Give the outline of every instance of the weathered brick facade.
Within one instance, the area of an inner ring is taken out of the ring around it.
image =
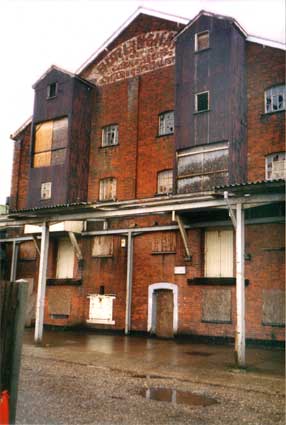
[[[57,256],[57,240],[64,235],[51,233],[47,277],[55,282],[47,287],[44,324],[61,326],[81,325],[120,330],[124,330],[126,317],[126,289],[128,249],[127,242],[127,231],[133,231],[133,264],[130,331],[147,332],[150,319],[150,302],[155,303],[156,288],[150,299],[151,285],[162,284],[162,289],[171,288],[178,298],[177,309],[177,334],[234,337],[236,321],[236,297],[234,284],[193,284],[193,279],[203,277],[205,272],[205,230],[211,228],[233,228],[227,214],[219,225],[214,211],[198,212],[184,211],[184,222],[191,227],[186,230],[192,259],[187,258],[182,238],[178,228],[154,231],[157,226],[174,226],[171,206],[168,214],[152,212],[136,216],[127,214],[107,219],[109,231],[123,229],[121,234],[109,235],[113,240],[112,255],[100,257],[92,255],[95,234],[83,234],[77,238],[84,260],[74,262],[73,281],[80,281],[79,287],[72,282],[56,282]],[[80,76],[95,84],[91,116],[90,149],[86,162],[88,170],[88,193],[86,201],[97,207],[99,200],[100,180],[112,177],[117,181],[116,200],[100,206],[103,220],[105,211],[115,211],[120,201],[141,202],[170,202],[167,194],[157,195],[157,172],[176,168],[176,150],[174,133],[158,136],[159,113],[175,110],[176,81],[172,41],[168,34],[179,32],[184,26],[161,18],[139,15],[108,47],[108,52],[102,52],[82,70]],[[277,210],[274,206],[273,220],[250,221],[264,216],[250,215],[246,230],[246,253],[245,278],[250,281],[246,289],[246,337],[253,339],[284,340],[284,330],[282,320],[270,317],[276,301],[284,289],[283,219],[277,219]],[[245,45],[246,58],[245,73],[247,89],[247,128],[247,154],[246,163],[248,182],[265,179],[265,154],[284,151],[285,123],[285,111],[264,114],[264,91],[271,86],[284,83],[284,51],[247,41]],[[29,125],[16,135],[10,208],[14,210],[26,209],[29,181],[31,133]],[[114,295],[112,316],[114,324],[102,323],[86,324],[89,317],[90,294],[99,294],[102,286],[106,295]],[[31,259],[18,259],[17,277],[38,279],[39,256]],[[118,144],[102,147],[102,129],[111,124],[118,125]],[[87,231],[103,231],[102,222],[89,221]],[[217,317],[213,307],[221,299],[225,300],[225,309]],[[172,250],[155,249],[164,240],[171,241]],[[162,45],[163,62],[156,62],[158,43]],[[142,63],[138,52],[140,48],[149,52]],[[272,305],[267,304],[268,290],[273,300]],[[56,299],[63,299],[62,314]],[[174,273],[176,267],[185,267],[183,272]],[[181,200],[174,194],[174,205]],[[205,225],[192,225],[205,220]],[[140,232],[140,227],[150,229]],[[235,255],[234,251],[234,273],[235,277]],[[31,251],[35,248],[30,241]],[[130,64],[125,63],[129,56]],[[110,70],[114,66],[114,75]]]

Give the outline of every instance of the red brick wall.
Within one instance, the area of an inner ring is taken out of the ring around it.
[[[272,86],[285,83],[285,52],[281,50],[252,43],[247,43],[247,79],[248,101],[248,181],[265,180],[265,155],[276,152],[285,150],[285,111],[278,112],[271,114],[265,114],[264,99],[264,91]]]

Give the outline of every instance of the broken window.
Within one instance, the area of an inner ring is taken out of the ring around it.
[[[57,93],[57,83],[53,83],[49,85],[48,84],[47,91],[47,98],[49,99],[55,97],[56,97]]]
[[[174,111],[170,111],[162,113],[159,116],[159,135],[166,135],[173,134],[174,132]]]
[[[198,112],[208,111],[209,109],[209,92],[207,91],[205,92],[199,93],[195,95],[195,111]]]
[[[109,178],[107,178],[100,180],[99,196],[99,200],[103,201],[108,200],[115,200],[116,198],[116,179],[111,177]]]
[[[154,254],[167,253],[175,253],[176,251],[176,234],[173,232],[163,232],[165,233],[155,234],[152,240],[152,253]]]
[[[178,193],[201,192],[212,189],[213,187],[227,184],[228,176],[228,144],[224,142],[210,145],[206,145],[189,149],[179,152],[177,156],[178,160],[177,165],[177,187]]]
[[[51,182],[41,183],[41,199],[44,200],[51,199],[51,192],[52,184]]]
[[[284,85],[280,85],[267,89],[265,92],[265,113],[267,113],[276,112],[281,110],[285,110],[286,100],[286,86]]]
[[[275,153],[267,156],[266,159],[266,179],[269,180],[275,179],[286,178],[286,167],[285,152],[281,152],[279,153]]]
[[[205,230],[205,277],[233,277],[233,230]]]
[[[173,170],[166,170],[159,172],[157,176],[157,192],[158,194],[171,193],[173,188]]]
[[[110,146],[117,145],[118,143],[118,125],[111,125],[107,126],[102,129],[102,146]]]
[[[94,257],[109,257],[113,255],[113,237],[111,236],[97,236],[93,238],[92,255]]]
[[[195,51],[200,51],[208,48],[209,46],[209,32],[207,31],[206,31],[199,33],[195,34]]]
[[[68,118],[67,117],[53,121],[47,121],[42,123],[36,124],[35,128],[34,145],[33,166],[36,168],[49,166],[63,164],[65,160],[68,138]]]

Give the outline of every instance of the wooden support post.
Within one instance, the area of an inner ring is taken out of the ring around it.
[[[12,256],[11,263],[10,280],[12,282],[16,280],[17,263],[18,257],[18,251],[19,247],[17,242],[15,241],[13,241]]]
[[[74,232],[68,231],[70,232],[68,232],[71,243],[74,249],[76,255],[78,259],[78,260],[82,260],[83,258],[81,250],[79,246],[75,235]]]
[[[133,253],[133,240],[132,233],[130,230],[128,233],[127,260],[127,269],[126,290],[126,303],[125,324],[125,332],[126,336],[129,333],[131,325],[131,313],[132,291],[132,285]]]
[[[190,258],[191,258],[191,255],[190,250],[188,244],[188,239],[187,234],[185,229],[184,224],[180,216],[176,214],[176,218],[179,228],[180,232],[183,242],[187,257]]]
[[[49,227],[47,223],[43,223],[42,228],[41,246],[40,261],[39,272],[38,287],[37,296],[36,311],[35,334],[35,342],[39,344],[42,342],[43,332],[44,310],[45,297],[46,285],[46,277],[48,257],[49,237]]]
[[[15,282],[19,285],[17,296],[17,306],[13,332],[14,349],[12,354],[11,365],[10,390],[10,400],[9,404],[10,408],[10,424],[15,424],[16,420],[16,412],[17,402],[18,386],[20,370],[21,359],[22,345],[22,341],[24,330],[26,310],[27,299],[28,293],[28,282],[24,280],[19,280]]]
[[[38,254],[40,257],[40,245],[38,240],[36,236],[32,236],[35,247]]]
[[[236,209],[236,224],[237,222],[236,231],[236,300],[237,316],[236,329],[235,348],[237,365],[242,368],[245,367],[245,282],[244,267],[245,245],[245,233],[244,212],[242,204],[237,204]]]

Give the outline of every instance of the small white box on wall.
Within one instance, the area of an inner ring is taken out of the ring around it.
[[[186,274],[186,267],[184,266],[178,266],[174,267],[174,274],[178,275],[182,275]]]

